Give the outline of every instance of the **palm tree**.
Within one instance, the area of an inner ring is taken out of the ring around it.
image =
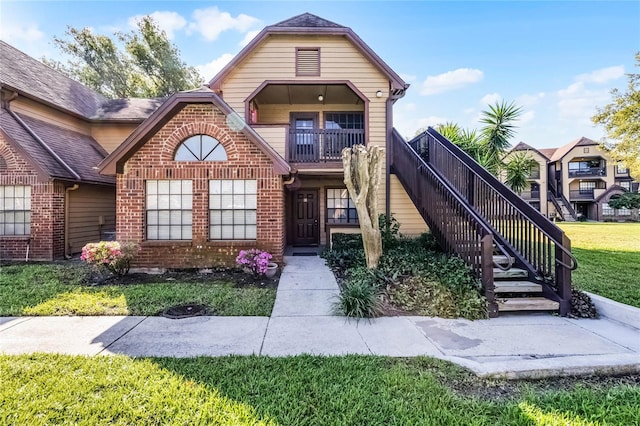
[[[504,101],[489,105],[489,111],[482,111],[482,117],[480,122],[485,124],[481,131],[484,147],[490,158],[488,170],[496,175],[503,166],[502,159],[510,146],[509,140],[515,135],[516,126],[512,123],[518,119],[523,110],[512,102],[508,104]]]
[[[506,173],[505,183],[516,193],[520,193],[527,187],[527,180],[531,174],[532,170],[539,164],[528,152],[517,152],[510,157],[504,168]]]

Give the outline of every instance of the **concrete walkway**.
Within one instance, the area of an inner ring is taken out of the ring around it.
[[[332,315],[332,305],[339,290],[333,275],[319,257],[302,257],[288,256],[281,278],[272,317],[199,317],[177,320],[155,317],[32,317],[0,318],[0,352],[11,354],[42,352],[91,355],[124,354],[130,356],[171,356],[175,357],[241,355],[289,356],[308,353],[322,355],[365,354],[392,356],[431,356],[451,361],[466,367],[479,375],[515,378],[576,374],[640,372],[640,330],[608,319],[590,320],[575,320],[543,314],[504,315],[497,319],[474,321],[421,317],[390,317],[357,321]]]

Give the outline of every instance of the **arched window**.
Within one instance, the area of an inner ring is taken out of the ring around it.
[[[223,147],[217,139],[207,135],[199,134],[190,137],[181,143],[175,154],[175,161],[227,161],[227,154]]]

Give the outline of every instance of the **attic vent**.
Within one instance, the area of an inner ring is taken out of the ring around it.
[[[6,171],[8,168],[7,164],[3,156],[0,156],[0,171]]]
[[[296,76],[320,76],[320,48],[296,48]]]

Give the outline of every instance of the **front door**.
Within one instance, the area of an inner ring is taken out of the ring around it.
[[[292,243],[299,246],[308,245],[317,245],[319,242],[319,226],[318,222],[319,216],[318,190],[299,190],[292,193],[292,204],[293,210],[292,214],[293,220],[293,236]]]

